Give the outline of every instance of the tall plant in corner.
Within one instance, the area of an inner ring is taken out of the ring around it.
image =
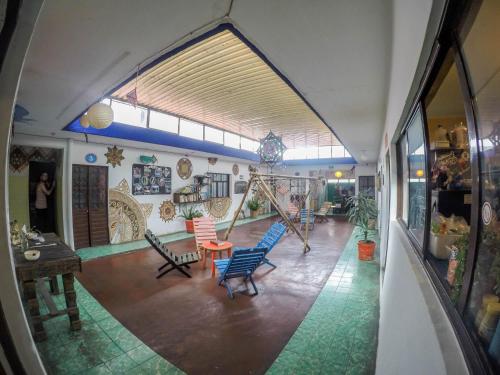
[[[349,222],[360,228],[361,234],[361,240],[358,241],[358,258],[361,260],[372,260],[375,251],[376,243],[368,238],[369,233],[373,231],[372,224],[377,217],[378,211],[375,199],[362,193],[361,193],[356,196],[352,196],[347,199],[348,210],[347,215]]]

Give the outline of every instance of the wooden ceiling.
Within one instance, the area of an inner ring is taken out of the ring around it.
[[[251,49],[229,30],[224,30],[172,56],[139,75],[114,92],[111,96],[117,99],[126,100],[127,94],[136,88],[138,104],[174,114],[256,139],[262,138],[271,130],[276,134],[282,136],[285,144],[290,148],[308,146],[337,145],[341,144],[324,123],[292,89]]]

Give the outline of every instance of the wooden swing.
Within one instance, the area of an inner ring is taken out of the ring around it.
[[[260,188],[264,194],[274,206],[283,220],[292,231],[296,233],[303,243],[304,245],[303,250],[305,254],[311,250],[308,242],[309,228],[309,221],[308,219],[305,225],[305,235],[303,236],[301,232],[295,226],[279,203],[271,188],[268,184],[269,181],[275,181],[279,179],[295,180],[300,179],[308,181],[313,180],[319,180],[315,177],[293,176],[269,174],[265,174],[254,172],[250,172],[250,178],[248,182],[244,193],[240,203],[224,236],[224,240],[227,240],[239,215],[248,194],[253,184]],[[309,183],[307,185],[307,193],[305,196],[304,201],[306,201],[306,209],[309,214],[311,199]]]

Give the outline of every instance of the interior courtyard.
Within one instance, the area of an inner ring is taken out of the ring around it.
[[[156,374],[322,374],[331,375],[378,374],[500,374],[500,54],[496,48],[500,35],[500,3],[496,0],[352,0],[348,1],[224,0],[115,1],[0,0],[0,153],[2,187],[0,231],[0,374]]]

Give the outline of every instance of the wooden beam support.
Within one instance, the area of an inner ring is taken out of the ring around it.
[[[250,189],[251,185],[255,178],[254,176],[251,176],[247,184],[246,189],[239,205],[237,209],[234,214],[233,218],[230,225],[226,231],[224,235],[223,239],[225,242],[228,238],[240,213],[246,198]]]

